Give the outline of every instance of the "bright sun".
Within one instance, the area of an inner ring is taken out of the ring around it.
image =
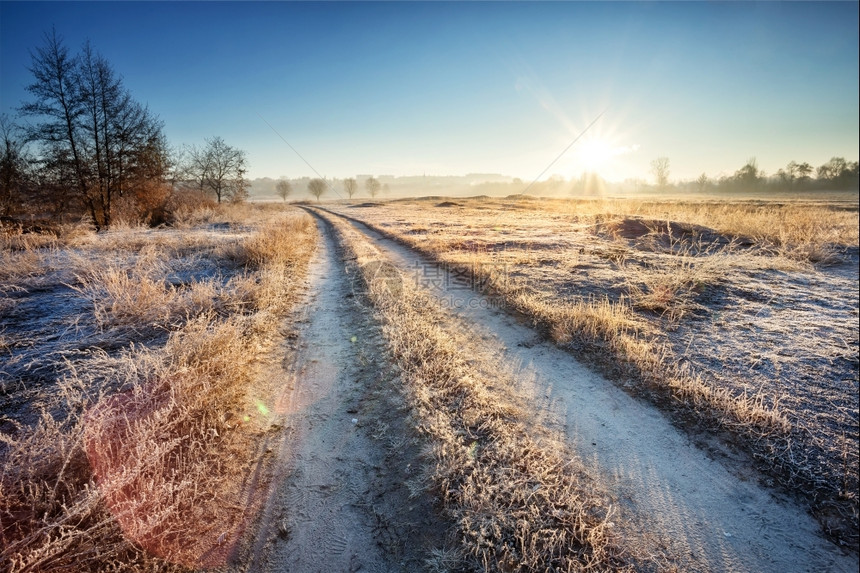
[[[599,172],[607,165],[613,154],[612,147],[607,141],[600,139],[590,139],[583,142],[578,152],[578,161],[585,170],[591,172]]]

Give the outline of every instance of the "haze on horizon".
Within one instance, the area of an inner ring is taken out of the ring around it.
[[[248,152],[250,178],[324,176],[498,173],[530,181],[542,173],[574,178],[588,168],[611,181],[649,177],[649,163],[660,155],[671,159],[673,180],[732,173],[753,156],[769,175],[793,160],[819,165],[834,156],[858,157],[858,2],[671,3],[202,3],[39,3],[3,1],[0,7],[0,112],[12,115],[28,96],[30,55],[53,25],[73,52],[87,39],[114,65],[133,94],[162,119],[171,145],[198,144],[215,135]],[[606,112],[552,167],[548,166],[601,112]]]

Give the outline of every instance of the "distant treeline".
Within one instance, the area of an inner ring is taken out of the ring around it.
[[[705,191],[713,189],[730,191],[739,190],[809,191],[818,190],[840,191],[858,189],[858,161],[849,162],[841,157],[834,157],[816,168],[806,162],[799,163],[792,161],[772,175],[767,175],[763,170],[759,169],[755,158],[751,158],[747,163],[730,176],[722,176],[711,179],[704,173],[695,180],[677,183],[679,187]]]
[[[587,173],[569,182],[551,179],[535,185],[536,192],[558,193],[566,189],[572,193],[588,195],[604,190],[616,192],[645,192],[649,191],[714,193],[735,192],[775,192],[842,191],[858,190],[860,182],[858,175],[858,161],[847,162],[843,157],[834,157],[817,168],[806,162],[800,163],[792,161],[770,176],[758,167],[757,160],[753,157],[731,175],[708,176],[705,172],[693,180],[669,181],[669,159],[659,158],[653,162],[655,183],[632,178],[619,183],[608,183],[596,174]]]
[[[399,177],[383,175],[375,177],[382,185],[382,197],[450,195],[461,196],[502,196],[526,193],[536,195],[598,195],[606,193],[665,192],[789,192],[858,190],[858,161],[849,162],[841,157],[835,157],[815,168],[807,162],[799,163],[792,161],[772,175],[768,175],[758,167],[756,159],[752,158],[733,174],[710,177],[704,173],[693,180],[669,181],[669,161],[661,157],[658,183],[639,179],[630,179],[620,182],[608,182],[595,173],[585,173],[576,178],[567,179],[557,175],[541,181],[528,182],[522,179],[495,174],[470,174],[462,176],[413,176]],[[255,197],[278,197],[276,186],[279,181],[288,181],[293,189],[301,191],[307,189],[310,177],[289,179],[260,178],[252,180],[250,194]],[[344,199],[349,196],[344,183],[350,179],[329,178],[326,198],[331,199]],[[358,175],[354,178],[361,183],[370,175]],[[365,197],[364,185],[359,185]]]

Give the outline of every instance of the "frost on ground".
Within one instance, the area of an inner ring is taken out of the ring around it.
[[[506,290],[540,308],[606,301],[624,315],[625,327],[634,331],[661,364],[700,382],[707,388],[784,421],[788,431],[771,445],[759,463],[776,466],[773,476],[815,499],[819,521],[843,542],[856,545],[858,474],[858,261],[856,205],[785,206],[754,203],[707,205],[610,201],[572,202],[517,198],[496,201],[484,198],[452,201],[397,201],[359,209],[340,207],[338,212],[367,222],[448,263],[477,269],[476,275],[493,274]],[[737,411],[717,423],[729,429],[745,412]],[[595,350],[575,338],[567,344],[579,353]],[[683,422],[694,429],[701,421],[687,418]],[[479,285],[463,275],[464,288]],[[425,284],[438,279],[423,276]]]
[[[0,435],[0,560],[10,571],[137,570],[169,572],[224,564],[259,507],[265,482],[258,446],[267,434],[276,430],[269,421],[271,386],[257,375],[283,333],[283,315],[292,307],[317,235],[310,218],[296,210],[230,207],[217,215],[251,222],[207,224],[185,229],[123,229],[95,235],[82,230],[76,237],[16,234],[2,235],[0,275],[3,297],[2,425]]]
[[[164,344],[169,333],[197,314],[215,309],[226,291],[239,285],[230,282],[240,271],[240,265],[230,257],[237,242],[251,233],[248,229],[237,229],[225,224],[213,224],[192,231],[135,229],[88,236],[75,246],[5,251],[0,278],[0,431],[9,431],[18,423],[26,425],[33,423],[43,407],[52,402],[56,382],[75,369],[76,365],[99,354],[115,356],[130,345],[138,347]],[[33,263],[32,268],[21,273],[26,261]],[[167,307],[171,305],[185,304],[188,308],[180,309]],[[177,290],[187,296],[176,298]],[[176,310],[186,310],[177,316]]]

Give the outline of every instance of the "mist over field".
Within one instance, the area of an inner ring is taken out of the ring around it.
[[[660,186],[649,179],[631,179],[619,182],[607,181],[598,175],[587,173],[578,178],[568,179],[558,176],[538,181],[525,181],[519,178],[495,174],[472,173],[461,176],[435,176],[431,175],[403,176],[379,175],[375,177],[381,184],[380,192],[373,197],[362,186],[354,199],[389,199],[431,196],[473,197],[478,196],[503,197],[523,194],[561,198],[591,197],[600,198],[646,195],[654,196],[701,197],[707,196],[748,197],[762,196],[767,197],[781,196],[785,198],[827,198],[829,193],[845,194],[858,191],[857,162],[847,162],[837,157],[837,164],[844,165],[836,177],[808,178],[802,181],[788,177],[783,169],[769,177],[761,173],[752,181],[742,179],[736,174],[713,180],[707,177]],[[311,177],[296,179],[283,178],[279,179],[265,178],[250,180],[249,195],[254,200],[281,200],[276,187],[278,181],[287,180],[297,192],[291,195],[291,200],[308,199],[307,186]],[[327,180],[326,193],[321,196],[327,200],[344,200],[350,198],[342,179]],[[372,176],[359,174],[353,178],[357,181],[363,181]]]

